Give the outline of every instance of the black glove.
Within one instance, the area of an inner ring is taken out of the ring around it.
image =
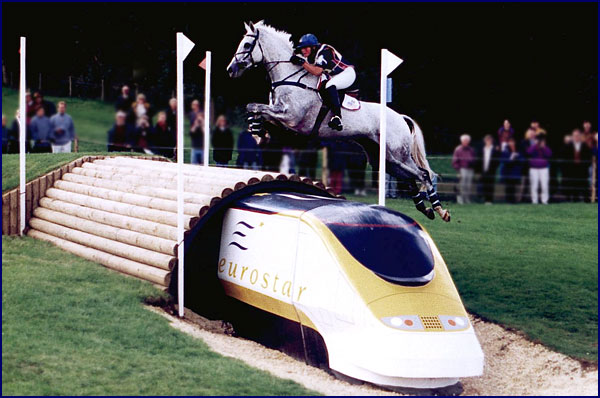
[[[290,59],[290,62],[295,65],[300,66],[302,66],[306,61],[305,59],[299,56],[294,54]]]

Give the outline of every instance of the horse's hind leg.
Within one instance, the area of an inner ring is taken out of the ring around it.
[[[427,190],[427,196],[429,196],[429,200],[432,205],[433,209],[437,212],[444,221],[449,222],[450,220],[450,215],[449,211],[443,208],[439,199],[438,193],[437,193],[432,182],[428,171],[420,167],[419,168],[422,174],[422,179]]]
[[[418,173],[415,172],[419,169],[413,169],[401,163],[389,163],[388,161],[386,168],[389,173],[400,180],[407,182],[410,194],[417,210],[424,214],[427,217],[432,220],[436,217],[433,209],[426,207],[425,202],[427,198],[425,192],[420,191],[416,181],[419,177]]]

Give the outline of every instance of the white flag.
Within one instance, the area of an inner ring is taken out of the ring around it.
[[[183,41],[183,59],[185,59],[189,54],[195,45],[192,41],[183,34],[181,34]]]
[[[386,77],[404,61],[394,54],[387,50],[383,48],[383,60],[382,71]]]

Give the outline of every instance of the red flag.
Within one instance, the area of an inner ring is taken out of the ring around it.
[[[206,58],[204,58],[199,64],[198,66],[201,67],[201,68],[206,70]]]

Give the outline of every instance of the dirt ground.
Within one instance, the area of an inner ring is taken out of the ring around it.
[[[586,369],[577,361],[558,353],[553,352],[539,344],[533,343],[516,333],[508,331],[497,325],[483,321],[475,317],[470,317],[485,355],[485,365],[483,377],[461,379],[462,395],[598,395],[598,369]],[[306,387],[327,395],[402,395],[367,384],[355,385],[338,379],[324,371],[307,365],[279,351],[267,348],[255,342],[231,336],[232,330],[220,321],[210,321],[192,313],[186,309],[186,318],[182,320],[170,315],[160,308],[148,306],[148,309],[167,318],[173,327],[206,342],[212,350],[222,355],[236,358],[254,367],[268,372],[279,377],[291,379]]]

